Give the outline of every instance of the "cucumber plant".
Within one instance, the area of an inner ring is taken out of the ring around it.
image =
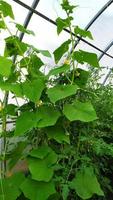
[[[27,199],[34,200],[60,199],[64,200],[79,199],[92,199],[97,197],[104,198],[104,193],[99,182],[99,173],[93,161],[93,157],[89,156],[90,146],[88,139],[83,137],[81,129],[76,132],[76,128],[81,124],[84,126],[98,119],[96,112],[90,100],[81,94],[85,93],[87,97],[88,90],[86,86],[90,73],[90,69],[84,70],[81,66],[85,64],[94,68],[99,68],[99,62],[96,54],[82,50],[75,50],[74,45],[78,36],[93,39],[92,35],[90,31],[86,31],[77,26],[73,26],[73,11],[77,7],[70,4],[68,0],[62,0],[61,7],[65,12],[67,17],[63,19],[59,17],[56,20],[58,36],[66,27],[70,32],[69,39],[59,46],[53,53],[55,65],[46,75],[42,70],[45,66],[45,62],[41,59],[40,54],[44,56],[52,58],[48,50],[41,50],[20,40],[17,33],[21,32],[34,35],[33,31],[26,29],[21,25],[14,22],[16,30],[16,34],[12,33],[5,19],[9,17],[14,20],[14,15],[11,7],[7,2],[0,0],[0,26],[1,32],[5,30],[10,35],[4,40],[5,44],[4,53],[0,58],[0,88],[3,93],[4,97],[0,99],[0,117],[2,125],[1,128],[1,148],[0,193],[0,199],[5,200]],[[13,126],[10,130],[7,128],[9,119],[14,121]],[[9,102],[10,93],[16,101],[16,105]],[[18,98],[23,100],[23,105],[19,105]]]

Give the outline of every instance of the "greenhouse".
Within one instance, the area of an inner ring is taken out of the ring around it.
[[[0,200],[100,200],[113,200],[113,0],[27,0],[0,0],[0,105]]]

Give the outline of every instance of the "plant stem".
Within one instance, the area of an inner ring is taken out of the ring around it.
[[[72,33],[72,30],[71,23],[69,23],[70,36],[71,40],[72,48],[72,54],[74,50],[74,40],[75,42],[74,37]],[[75,72],[75,63],[73,59],[72,58],[72,62],[73,72],[71,84],[73,84],[74,80]],[[68,12],[66,12],[68,19],[70,17]]]
[[[3,172],[3,176],[5,177],[6,169],[7,171],[6,160],[6,145],[7,141],[6,136],[7,138],[6,134],[7,130],[6,123],[7,125],[7,116],[5,112],[4,113],[4,109],[7,105],[8,101],[9,92],[5,92],[3,103],[3,107],[2,118],[2,126],[3,140],[3,148],[4,152],[3,159],[3,164],[2,168]]]

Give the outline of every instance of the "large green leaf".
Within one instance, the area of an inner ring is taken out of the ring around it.
[[[47,200],[49,196],[55,193],[56,193],[54,184],[52,183],[54,182],[41,182],[35,181],[29,178],[30,179],[26,179],[25,181],[20,187],[26,198],[28,198],[30,200]]]
[[[50,70],[50,71],[47,76],[56,75],[63,73],[66,73],[68,70],[69,72],[70,66],[71,65],[65,64],[59,67],[55,67],[54,69]]]
[[[86,102],[74,101],[74,103],[72,104],[68,104],[64,105],[63,112],[66,117],[71,121],[79,120],[85,122],[89,122],[97,119],[97,116],[95,111],[91,103],[90,102]]]
[[[13,65],[12,61],[4,57],[0,56],[0,74],[3,76],[8,77],[10,75],[11,71],[12,63]]]
[[[50,153],[51,149],[51,148],[45,145],[44,145],[42,146],[41,146],[37,149],[33,149],[30,153],[29,155],[32,157],[36,158],[43,159]]]
[[[24,95],[33,102],[35,103],[40,99],[41,95],[42,92],[45,87],[45,82],[43,78],[39,78],[36,80],[34,80],[30,82],[31,81],[27,81],[22,84],[21,85],[23,95]]]
[[[47,106],[43,106],[39,107],[37,112],[35,113],[27,111],[23,113],[17,118],[16,122],[15,135],[22,135],[28,131],[32,129],[32,128],[37,126],[41,128],[42,127],[51,126],[55,124],[60,116],[59,110],[58,112],[55,108],[54,108],[50,106],[49,107]]]
[[[100,196],[104,196],[104,194],[97,179],[96,175],[95,175],[92,167],[87,167],[77,172],[75,180],[74,178],[71,184],[71,188],[76,190],[77,195],[81,198],[84,199],[89,199],[95,194],[99,195]]]
[[[74,32],[75,34],[80,36],[81,37],[88,37],[89,39],[93,39],[92,35],[90,31],[84,30],[77,26],[76,26],[74,30]]]
[[[74,59],[79,63],[83,64],[86,63],[93,67],[99,67],[99,62],[96,54],[95,53],[85,52],[87,51],[78,50],[80,51],[75,51],[73,54],[73,59]]]
[[[65,19],[63,19],[59,17],[56,19],[57,29],[58,36],[62,31],[63,29],[69,27],[70,24],[73,19],[72,17],[69,17]]]
[[[14,16],[11,5],[9,4],[5,1],[0,0],[0,10],[3,14],[4,17],[7,17],[8,16],[12,18],[13,20],[14,18]]]
[[[39,107],[36,114],[37,116],[37,122],[38,120],[37,126],[40,128],[50,126],[54,126],[52,125],[56,124],[57,121],[60,116],[60,112],[57,110],[52,106],[42,106],[40,107]]]
[[[29,131],[34,127],[36,126],[36,122],[37,123],[35,114],[32,112],[27,111],[23,113],[17,118],[16,122],[16,126],[14,134],[17,136],[18,135],[22,135],[28,131]]]
[[[73,85],[70,84],[66,85],[58,85],[52,88],[48,89],[47,93],[49,98],[50,98],[51,102],[55,103],[57,101],[63,99],[72,95],[76,94],[78,87],[77,85]]]
[[[0,82],[0,87],[2,90],[9,91],[15,94],[17,95],[15,96],[22,97],[26,97],[30,100],[35,103],[40,99],[42,92],[45,87],[45,82],[44,78],[40,78],[40,76],[37,80],[29,81],[28,80],[24,82],[19,84],[20,83],[12,83],[4,82]]]
[[[40,159],[32,157],[28,158],[28,163],[29,169],[32,175],[32,177],[34,180],[43,181],[47,182],[51,180],[52,177],[54,172],[53,165],[54,164],[55,164],[57,160],[57,156],[55,152],[51,149],[51,150],[47,156],[42,159]]]
[[[71,40],[68,40],[66,41],[59,47],[53,52],[56,64],[57,63],[59,62],[59,61],[66,52],[68,52],[70,43],[71,43]]]
[[[69,134],[67,133],[66,132],[62,127],[58,126],[53,126],[55,127],[49,127],[46,129],[46,133],[47,133],[49,139],[53,139],[57,141],[59,143],[64,143],[64,142],[69,144],[70,142]]]
[[[20,173],[13,175],[12,177],[1,180],[0,181],[2,184],[0,184],[0,200],[16,200],[18,196],[19,197],[21,193],[21,192],[19,188],[19,186],[24,180],[24,176]]]

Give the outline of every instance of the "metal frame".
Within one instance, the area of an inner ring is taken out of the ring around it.
[[[24,22],[24,25],[22,25],[26,28],[27,28],[33,14],[33,11],[30,11],[29,9],[29,11]],[[34,0],[32,4],[31,8],[36,9],[37,6],[40,0]],[[20,40],[22,40],[24,36],[24,33],[21,33],[19,37],[20,37]]]
[[[54,25],[56,25],[56,22],[46,16],[34,9],[24,3],[19,0],[11,0],[17,3],[27,9],[31,11],[35,14],[41,17],[47,21],[53,24]],[[104,53],[104,51],[91,43],[81,37],[77,36],[77,38],[87,44],[92,47],[98,51],[102,53]],[[105,55],[113,59],[113,56],[107,53],[105,53]],[[70,31],[68,29],[64,29],[64,31],[67,31],[65,32],[70,33]],[[75,35],[73,32],[72,34],[75,36]],[[112,1],[113,3],[113,0]]]
[[[104,54],[103,52],[99,57],[99,60],[101,60],[105,54],[105,52],[106,52],[113,46],[113,42],[112,40],[104,50]],[[111,67],[110,69],[104,80],[102,84],[105,85],[105,84],[109,77],[112,72],[113,67],[112,69]]]
[[[102,58],[105,54],[113,45],[113,41],[111,41],[106,48],[105,48],[103,53],[99,56],[99,60],[103,59]]]

